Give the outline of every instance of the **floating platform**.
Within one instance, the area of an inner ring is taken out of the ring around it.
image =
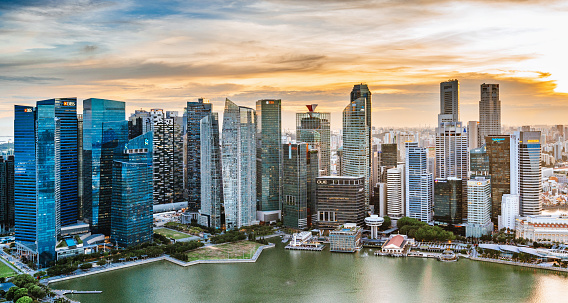
[[[288,245],[284,248],[286,249],[293,250],[299,250],[318,251],[322,251],[325,247],[325,245],[321,244],[317,246],[294,246]]]

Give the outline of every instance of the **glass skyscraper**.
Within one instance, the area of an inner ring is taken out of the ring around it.
[[[265,99],[256,101],[257,129],[257,196],[258,209],[263,215],[264,221],[268,222],[277,220],[280,216],[281,179],[282,167],[281,121],[281,100]]]
[[[153,232],[153,178],[152,161],[153,147],[152,132],[148,132],[129,141],[126,145],[117,147],[115,160],[113,162],[111,218],[111,241],[122,247],[127,247],[151,241]]]
[[[433,196],[432,188],[433,178],[431,173],[428,173],[427,162],[427,149],[418,147],[418,144],[414,142],[408,142],[405,144],[406,152],[406,215],[409,217],[420,220],[424,222],[432,222],[432,216],[433,206],[432,202]]]
[[[319,150],[319,157],[321,176],[326,176],[330,175],[330,113],[322,113],[314,111],[317,104],[310,105],[307,105],[309,111],[306,113],[296,113],[296,138],[297,142],[305,142],[309,144],[311,148]]]
[[[13,230],[14,226],[14,158],[13,154],[8,156],[0,156],[0,232],[7,233]]]
[[[436,179],[434,182],[434,221],[449,224],[461,224],[463,215],[462,204],[463,196],[462,198],[463,187],[461,179],[451,177],[447,179]]]
[[[226,98],[223,119],[222,142],[222,175],[225,216],[225,225],[227,230],[250,225],[256,220],[256,196],[257,182],[256,115],[253,109],[246,107],[238,106],[230,100]]]
[[[223,223],[221,219],[222,214],[223,194],[221,155],[219,143],[219,126],[217,113],[212,113],[204,117],[201,121],[200,130],[201,144],[201,189],[200,224],[214,228],[221,228]]]
[[[187,192],[187,197],[190,210],[197,211],[200,209],[201,197],[201,148],[200,127],[201,119],[210,114],[212,110],[212,105],[208,99],[199,98],[197,102],[187,102],[186,112],[185,113],[187,121],[186,130],[186,181],[185,188]]]
[[[117,147],[124,147],[128,140],[128,123],[125,119],[125,102],[91,98],[83,101],[83,158],[84,182],[83,203],[84,217],[90,224],[93,233],[102,233],[106,235],[110,235],[111,222],[112,178],[113,163]]]
[[[540,194],[542,190],[541,177],[540,157],[541,149],[541,131],[522,131],[519,135],[519,146],[518,150],[519,156],[519,184],[520,206],[520,216],[539,215],[541,214]]]

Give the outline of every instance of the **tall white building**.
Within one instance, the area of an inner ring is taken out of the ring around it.
[[[459,81],[455,79],[440,83],[440,115],[443,115],[443,122],[457,122],[460,120],[459,107]]]
[[[222,142],[222,156],[223,190],[225,210],[225,221],[227,230],[253,224],[256,218],[256,118],[254,109],[246,107],[238,106],[226,98],[223,121]]]
[[[479,103],[479,123],[478,146],[481,146],[485,141],[485,137],[489,135],[501,135],[501,102],[499,98],[499,84],[484,84],[481,85],[481,99]]]
[[[468,138],[468,146],[469,150],[474,149],[480,147],[484,144],[484,141],[479,142],[479,122],[477,121],[469,121],[467,126]]]
[[[505,194],[502,196],[501,209],[501,214],[499,217],[499,229],[508,228],[512,230],[515,229],[515,220],[518,215],[519,217],[519,196],[515,194]]]
[[[490,180],[483,177],[478,177],[468,181],[467,186],[468,203],[467,216],[468,223],[466,226],[466,237],[474,237],[478,238],[484,235],[490,234],[492,231],[491,214],[491,185]]]
[[[520,206],[520,213],[522,216],[537,215],[541,214],[540,194],[542,190],[541,183],[541,175],[540,160],[541,146],[540,142],[541,136],[541,131],[521,131],[519,137],[519,184]]]
[[[201,119],[200,123],[201,177],[201,201],[199,213],[199,223],[205,226],[219,229],[222,227],[221,216],[221,207],[223,200],[223,192],[221,160],[219,141],[219,134],[218,113],[211,113]]]
[[[405,216],[405,175],[404,164],[400,164],[396,167],[387,170],[387,182],[386,187],[387,195],[386,193],[387,209],[386,213],[389,217],[396,218],[400,218]]]
[[[464,180],[468,178],[469,163],[468,142],[467,129],[463,127],[461,122],[444,122],[440,115],[438,127],[436,129],[436,178],[446,179],[450,177],[455,177]]]
[[[406,210],[406,216],[425,222],[432,222],[433,200],[433,178],[432,174],[428,173],[427,149],[419,147],[416,142],[408,142],[405,144],[406,156],[405,174]]]

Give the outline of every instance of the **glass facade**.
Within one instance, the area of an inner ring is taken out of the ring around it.
[[[406,171],[406,216],[425,222],[431,222],[433,209],[432,202],[433,197],[432,196],[432,174],[428,173],[427,162],[427,149],[418,147],[418,144],[414,142],[405,143],[406,155],[406,163],[405,167]]]
[[[388,168],[396,167],[398,162],[398,155],[397,144],[395,143],[383,143],[385,144],[381,144],[380,166],[384,166]]]
[[[491,217],[493,222],[497,222],[498,218],[501,213],[501,202],[503,194],[511,194],[511,156],[512,152],[511,147],[511,135],[491,135],[484,138],[487,155],[489,162],[489,173],[491,177]]]
[[[14,227],[14,155],[8,156],[0,156],[0,232],[5,233],[12,231]]]
[[[221,218],[222,214],[223,194],[223,190],[221,166],[221,158],[219,142],[219,126],[217,113],[212,113],[201,120],[200,132],[201,142],[201,195],[200,218],[200,224],[214,228],[221,228],[223,224]]]
[[[257,202],[259,211],[267,212],[280,211],[282,159],[281,128],[281,100],[263,99],[256,102],[257,126]]]
[[[434,221],[449,224],[461,224],[463,215],[462,210],[462,189],[463,187],[461,179],[453,178],[446,179],[436,179],[434,182]]]
[[[540,142],[541,138],[541,131],[525,131],[520,132],[519,141],[519,184],[520,206],[520,216],[536,215],[540,215],[541,211],[540,196],[542,189],[540,160],[541,146]]]
[[[368,127],[367,118],[368,114],[367,101],[365,98],[358,98],[350,103],[343,111],[343,142],[341,175],[345,176],[358,177],[364,177],[365,187],[365,204],[368,205],[370,196],[370,177],[371,169],[370,146],[369,142],[370,134],[370,128]]]
[[[480,176],[484,176],[489,174],[489,159],[485,145],[481,146],[483,147],[475,148],[470,150],[470,170],[473,175]]]
[[[187,102],[186,115],[187,122],[186,153],[186,182],[185,189],[187,190],[189,206],[190,210],[197,211],[200,209],[201,197],[201,153],[200,122],[204,117],[211,114],[212,106],[207,99],[198,99],[198,102]]]
[[[320,157],[319,161],[320,163],[321,176],[326,176],[330,175],[330,117],[330,113],[326,113],[314,112],[313,109],[314,105],[310,105],[312,111],[305,113],[296,113],[296,138],[297,142],[304,142],[309,144],[311,149],[318,149]]]
[[[317,220],[318,228],[323,229],[334,229],[345,223],[354,223],[363,227],[365,215],[365,194],[364,189],[365,183],[364,177],[337,177],[318,177],[316,181],[317,186],[316,201]]]
[[[117,147],[117,155],[113,163],[111,219],[111,241],[122,247],[127,247],[151,241],[153,232],[153,196],[152,157],[153,151],[152,132],[148,132],[129,141],[126,145]]]
[[[112,170],[115,151],[118,146],[124,147],[128,140],[128,124],[125,118],[125,102],[100,99],[86,99],[83,104],[83,163],[84,177],[83,208],[84,218],[89,221],[93,233],[102,233],[110,236],[110,209],[112,198]]]
[[[290,227],[296,229],[303,229],[307,227],[307,222],[308,214],[307,210],[308,206],[308,193],[307,189],[308,181],[308,156],[309,158],[308,144],[304,143],[296,144],[283,144],[283,176],[282,207],[282,218],[284,226]]]

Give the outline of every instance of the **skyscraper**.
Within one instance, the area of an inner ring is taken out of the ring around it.
[[[346,106],[343,112],[343,140],[342,163],[342,167],[341,171],[343,176],[360,177],[364,177],[365,187],[365,204],[369,206],[370,192],[370,176],[371,170],[370,155],[370,129],[367,120],[368,112],[367,103],[367,99],[362,97],[354,100],[350,104]]]
[[[246,107],[240,107],[226,98],[223,119],[222,142],[222,176],[225,213],[225,224],[227,230],[250,225],[256,220],[257,177],[256,134],[256,115],[253,109]]]
[[[541,146],[540,142],[541,136],[541,131],[522,131],[519,136],[519,185],[520,207],[520,216],[540,215],[541,209],[540,198],[540,194],[542,190],[541,183],[541,173],[540,160]]]
[[[84,188],[83,195],[84,217],[90,224],[93,233],[102,233],[110,236],[111,223],[112,179],[113,162],[118,151],[128,143],[128,124],[125,118],[125,102],[91,98],[83,101],[83,149]]]
[[[14,226],[14,158],[13,154],[8,156],[0,156],[0,232],[4,234],[13,230]]]
[[[369,157],[370,160],[372,156],[371,144],[372,146],[372,136],[371,138],[372,130],[372,118],[371,114],[372,108],[372,103],[371,92],[366,84],[360,83],[362,84],[354,85],[350,95],[350,102],[354,103],[353,102],[358,99],[363,97],[364,101],[365,117],[367,127],[367,131],[369,135],[368,142],[369,148],[368,146]]]
[[[406,186],[405,177],[405,173],[404,164],[402,164],[397,167],[391,168],[387,170],[386,190],[387,192],[386,196],[387,206],[387,216],[394,218],[400,218],[406,215],[406,209],[405,184]]]
[[[264,99],[256,101],[257,129],[257,199],[259,216],[259,220],[267,222],[275,221],[281,217],[280,200],[281,200],[282,156],[281,131],[281,100]]]
[[[315,152],[314,159],[310,159],[310,155],[307,143],[302,143],[290,144],[283,144],[283,169],[282,216],[284,226],[302,230],[308,226],[308,198],[309,198],[307,186],[308,182],[308,170],[310,161],[317,160],[317,149]]]
[[[466,128],[462,127],[461,122],[444,122],[440,121],[439,125],[436,129],[436,174],[437,178],[445,179],[451,177],[461,178],[462,180],[466,180],[468,176],[468,141]]]
[[[489,174],[489,159],[486,148],[485,144],[478,148],[470,149],[470,170],[472,175],[479,176],[484,176]]]
[[[432,218],[433,204],[432,205],[433,194],[432,190],[433,182],[432,174],[428,173],[427,162],[427,149],[418,147],[417,142],[408,142],[405,144],[406,154],[406,160],[405,171],[406,182],[405,186],[406,192],[406,212],[407,216],[425,222],[431,222]]]
[[[440,83],[440,115],[444,115],[442,122],[460,122],[459,105],[459,84],[458,80],[454,79],[455,80],[449,80],[445,82]]]
[[[479,132],[479,122],[477,121],[469,121],[467,127],[468,137],[468,141],[469,149],[474,149],[482,146],[485,142],[484,140],[479,142],[479,137],[480,139]]]
[[[321,176],[325,176],[330,175],[330,113],[315,112],[316,104],[309,105],[306,105],[308,109],[308,113],[296,113],[296,142],[305,142],[309,144],[311,149],[317,149],[319,152],[319,157]]]
[[[152,196],[153,178],[152,162],[153,154],[152,132],[148,132],[142,135],[132,139],[124,146],[119,146],[113,164],[111,218],[111,241],[122,247],[128,247],[152,241],[153,228],[153,200]]]
[[[316,203],[318,222],[318,228],[323,229],[334,229],[345,223],[355,223],[360,226],[363,226],[365,215],[365,208],[364,177],[327,176],[317,178],[317,194]]]
[[[187,102],[186,113],[187,118],[186,135],[186,180],[185,189],[187,192],[188,205],[190,210],[197,211],[200,209],[201,197],[201,168],[200,170],[201,161],[200,157],[201,153],[200,123],[203,118],[211,113],[212,109],[212,105],[208,99],[199,98],[196,102]]]
[[[77,165],[78,199],[78,220],[83,220],[84,216],[83,194],[84,192],[84,170],[83,163],[84,165],[83,154],[83,114],[77,114]]]
[[[388,143],[384,143],[382,144],[381,145],[380,166],[384,166],[388,168],[396,167],[396,166],[398,162],[398,157],[397,144],[395,143],[390,144]]]
[[[462,223],[463,213],[462,207],[463,196],[462,198],[463,187],[461,179],[451,177],[447,179],[436,179],[434,182],[434,221],[450,224],[458,224]]]
[[[219,140],[219,126],[217,113],[212,113],[204,117],[201,121],[200,132],[201,144],[201,201],[199,223],[203,225],[214,228],[221,228],[223,223],[221,219],[223,199],[223,185],[222,178],[221,155]]]
[[[467,217],[468,223],[466,226],[466,236],[478,238],[484,235],[490,234],[492,231],[491,214],[491,185],[490,180],[483,177],[478,177],[467,182],[468,206],[468,213]]]
[[[485,137],[489,135],[501,135],[501,102],[499,99],[499,84],[484,84],[481,85],[481,99],[479,103],[479,137],[478,142],[479,146],[485,141]]]

